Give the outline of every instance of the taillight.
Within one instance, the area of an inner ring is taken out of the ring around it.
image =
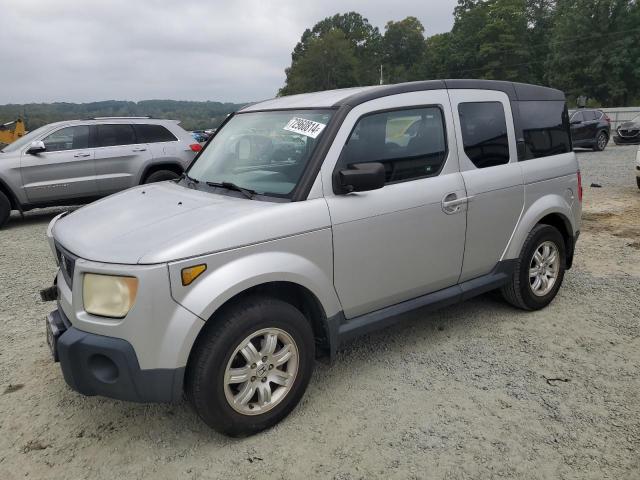
[[[198,152],[202,150],[202,145],[198,144],[200,143],[197,143],[189,145],[190,149],[194,152]]]
[[[582,183],[581,172],[579,171],[577,172],[578,188],[578,198],[580,203],[582,203],[583,195],[583,190]]]

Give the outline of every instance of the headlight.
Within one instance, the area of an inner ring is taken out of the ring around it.
[[[83,298],[85,311],[94,315],[115,318],[122,318],[126,316],[132,307],[135,301],[138,287],[138,279],[134,277],[126,277],[86,273],[83,280]]]

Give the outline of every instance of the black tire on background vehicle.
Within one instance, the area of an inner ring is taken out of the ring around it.
[[[159,170],[152,173],[146,177],[143,183],[146,184],[176,179],[179,178],[179,175],[173,171],[169,170]]]
[[[6,224],[10,216],[11,210],[11,204],[9,200],[4,193],[0,192],[0,228]]]
[[[508,284],[502,288],[501,292],[506,301],[519,308],[527,310],[538,310],[549,304],[554,298],[562,283],[566,266],[566,249],[563,237],[555,227],[543,224],[539,224],[534,227],[525,241],[512,278]]]
[[[243,436],[255,433],[275,425],[292,411],[303,396],[312,374],[315,356],[315,342],[312,328],[306,317],[295,307],[283,301],[264,296],[250,296],[222,310],[211,322],[198,340],[190,357],[185,380],[185,389],[187,397],[202,420],[217,431],[232,436]]]
[[[597,135],[596,140],[592,150],[597,151],[603,151],[606,147],[608,143],[609,138],[606,132],[602,131]]]
[[[636,177],[636,182],[639,189],[640,189],[640,177]]]

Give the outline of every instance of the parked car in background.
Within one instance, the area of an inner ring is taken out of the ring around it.
[[[200,143],[205,143],[209,138],[209,136],[205,131],[201,130],[195,130],[197,131],[192,131],[191,134],[194,139],[195,140]]]
[[[227,121],[179,181],[134,188],[52,220],[46,233],[59,267],[56,284],[42,292],[43,298],[58,300],[57,308],[48,316],[48,342],[68,384],[80,393],[144,402],[180,401],[184,391],[203,421],[230,436],[255,433],[280,421],[298,404],[309,382],[316,358],[335,359],[338,348],[355,337],[390,325],[399,315],[418,308],[439,308],[498,288],[510,304],[529,311],[543,308],[554,299],[571,264],[580,228],[582,189],[578,162],[571,145],[564,93],[555,89],[509,82],[469,80],[435,80],[284,96],[245,107]]]
[[[629,144],[640,144],[640,113],[630,121],[620,124],[616,130],[616,134],[613,139],[616,145]]]
[[[136,117],[101,117],[87,120],[76,120],[53,123],[31,132],[0,150],[0,227],[8,220],[11,210],[25,211],[38,207],[86,203],[136,185],[174,179],[180,176],[202,147],[175,121]]]
[[[636,167],[635,165],[636,180],[638,188],[640,189],[640,148],[639,146],[636,156]]]
[[[611,130],[611,124],[610,119],[605,113],[600,110],[594,109],[578,109],[580,110],[570,111],[570,121],[572,142],[574,147],[586,147],[598,151],[604,150],[609,141]]]

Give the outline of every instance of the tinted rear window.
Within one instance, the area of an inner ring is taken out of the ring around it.
[[[136,133],[138,143],[152,143],[178,141],[177,139],[168,129],[161,125],[153,124],[134,124],[134,129]]]
[[[564,102],[557,101],[529,101],[527,102],[519,102],[520,118],[523,130],[525,145],[525,160],[566,153],[571,151],[568,114]],[[578,112],[578,115],[585,112]]]
[[[106,124],[102,125],[97,125],[97,147],[104,147],[122,145],[128,145],[135,144],[136,142],[134,131],[131,125],[127,124]]]

